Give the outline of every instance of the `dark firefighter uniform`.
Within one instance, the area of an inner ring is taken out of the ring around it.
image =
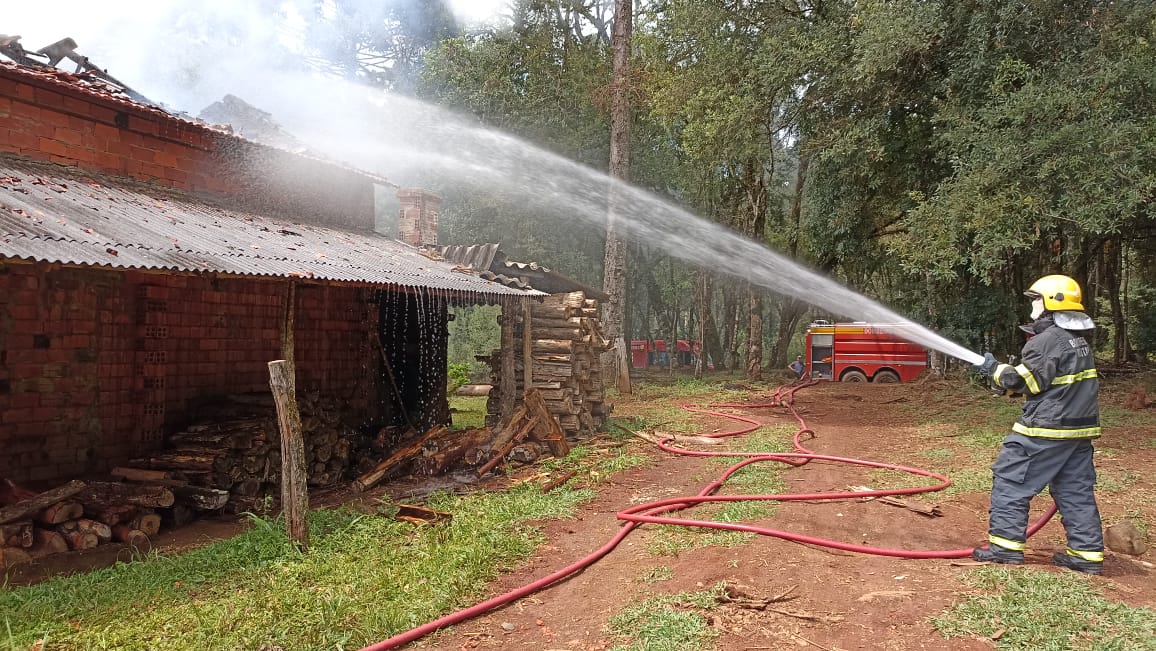
[[[1024,347],[1019,365],[997,364],[990,377],[998,386],[1026,396],[1023,412],[1004,441],[993,469],[989,538],[992,551],[1020,552],[1024,551],[1030,501],[1047,486],[1057,504],[1068,539],[1067,560],[1057,553],[1057,563],[1096,573],[1103,560],[1103,534],[1094,492],[1096,477],[1091,440],[1101,436],[1098,401],[1099,381],[1092,350],[1082,334],[1093,325],[1083,312],[1047,312],[1026,328],[1035,333]]]

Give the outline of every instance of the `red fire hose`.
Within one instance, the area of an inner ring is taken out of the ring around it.
[[[813,385],[813,381],[783,386],[777,389],[769,404],[713,404],[713,408],[740,408],[749,409],[783,407],[788,409],[800,426],[793,439],[796,452],[786,453],[716,452],[687,450],[669,446],[672,436],[657,442],[660,448],[672,453],[702,457],[735,457],[742,458],[696,496],[665,499],[628,508],[616,514],[625,524],[609,541],[592,554],[534,582],[366,647],[361,651],[382,651],[399,647],[445,627],[459,623],[522,598],[578,573],[607,555],[635,528],[643,523],[678,525],[746,532],[848,551],[885,556],[920,559],[970,557],[973,548],[935,551],[907,550],[866,546],[751,525],[669,517],[664,514],[689,508],[706,502],[832,500],[897,495],[907,495],[944,490],[952,481],[944,475],[926,470],[870,461],[816,454],[805,448],[800,440],[805,436],[814,437],[814,433],[793,407],[794,395],[800,389]],[[773,461],[794,466],[804,465],[812,459],[899,471],[936,479],[939,483],[930,486],[858,492],[853,491],[797,494],[717,496],[712,494],[740,469],[751,464]],[[747,425],[736,430],[704,435],[713,439],[747,434],[763,425],[754,419],[721,412],[684,406],[688,411],[742,422]],[[1028,536],[1033,535],[1051,519],[1058,509],[1054,504],[1027,531]]]

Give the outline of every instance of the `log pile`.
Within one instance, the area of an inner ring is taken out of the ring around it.
[[[257,509],[268,499],[278,499],[281,468],[280,436],[272,396],[267,394],[246,394],[229,396],[204,408],[195,423],[169,437],[167,448],[160,453],[130,461],[125,469],[142,478],[155,477],[150,481],[173,482],[181,486],[211,488],[230,493],[226,510],[233,513]],[[315,396],[303,395],[298,402],[302,420],[309,487],[323,487],[333,485],[346,477],[358,433],[342,424],[339,411]]]
[[[557,418],[549,413],[541,391],[532,388],[523,398],[523,405],[517,408],[511,418],[496,428],[469,428],[462,430],[451,430],[444,426],[436,426],[419,435],[411,431],[390,448],[390,455],[379,463],[365,467],[354,483],[355,490],[364,491],[391,476],[407,471],[416,476],[434,476],[457,470],[472,470],[481,477],[504,461],[523,464],[533,463],[546,454],[562,457],[569,453],[569,447]],[[396,432],[383,430],[378,439],[395,436]]]
[[[526,315],[511,307],[503,317],[503,329],[512,328],[512,335],[503,336],[504,345],[512,350],[499,350],[484,360],[490,364],[493,387],[487,406],[487,426],[495,426],[515,405],[502,405],[503,355],[513,355],[514,396],[522,396],[528,388],[538,389],[550,413],[556,417],[568,439],[577,439],[593,435],[609,417],[610,406],[605,400],[599,357],[611,344],[602,333],[596,300],[586,298],[583,291],[548,296],[541,302],[531,302],[528,338],[526,331]],[[531,387],[526,386],[526,349],[530,356]]]
[[[140,547],[148,545],[161,529],[164,520],[172,521],[172,513],[186,510],[191,513],[220,509],[225,504],[227,493],[211,489],[176,486],[154,483],[73,481],[44,492],[31,491],[6,480],[0,480],[4,488],[0,493],[0,570],[53,554],[90,549],[99,545],[114,542]]]

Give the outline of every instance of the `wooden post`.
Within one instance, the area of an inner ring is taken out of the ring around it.
[[[499,404],[500,422],[505,423],[509,421],[514,411],[517,393],[516,386],[516,358],[514,331],[516,318],[516,305],[512,300],[502,305],[500,352],[500,369]],[[532,361],[527,358],[523,363],[528,364]]]
[[[281,355],[288,368],[288,376],[295,382],[295,342],[294,338],[295,328],[295,306],[296,282],[290,280],[287,289],[281,336]]]
[[[533,383],[532,344],[533,339],[532,332],[532,316],[531,301],[530,297],[523,297],[522,302],[523,324],[523,334],[522,351],[524,364],[523,381],[523,392],[531,390]]]
[[[282,510],[285,516],[288,534],[303,552],[308,549],[308,502],[306,464],[301,422],[295,395],[295,382],[291,372],[291,367],[284,359],[268,362],[271,389],[275,400],[279,423],[281,444],[282,471],[281,482]]]

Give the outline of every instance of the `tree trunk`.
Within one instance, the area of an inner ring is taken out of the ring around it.
[[[776,338],[770,357],[770,368],[785,368],[788,363],[787,359],[789,347],[799,321],[806,309],[805,304],[795,299],[785,298],[780,302],[780,315]]]
[[[608,338],[613,342],[614,349],[602,355],[603,377],[615,379],[620,393],[630,394],[628,354],[625,331],[626,246],[618,223],[624,197],[622,185],[629,181],[630,161],[630,106],[628,88],[630,77],[630,57],[633,13],[633,0],[615,0],[613,35],[613,67],[610,148],[610,175],[613,180],[610,189],[604,272],[604,289],[609,298],[604,304],[603,321]]]
[[[747,347],[748,354],[747,359],[747,371],[746,375],[749,380],[758,381],[762,379],[763,327],[762,311],[763,299],[758,293],[758,289],[752,286],[750,295],[749,328]]]
[[[1122,262],[1121,247],[1118,240],[1110,240],[1104,244],[1104,265],[1106,289],[1109,295],[1113,327],[1113,363],[1121,364],[1127,361],[1127,325],[1122,298],[1122,279],[1121,268]],[[1085,298],[1085,307],[1089,299]]]

